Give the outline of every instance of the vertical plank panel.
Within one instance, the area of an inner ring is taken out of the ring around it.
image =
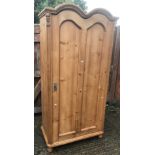
[[[51,80],[51,43],[52,35],[50,25],[51,27],[51,15],[50,17],[48,13],[47,16],[46,16],[42,18],[40,23],[41,27],[41,33],[40,37],[41,41],[40,48],[41,46],[41,54],[40,52],[41,58],[41,93],[42,111],[42,119],[43,117],[42,125],[46,135],[47,135],[48,139],[48,143],[52,143],[52,109],[51,92],[51,84],[50,86]]]
[[[54,142],[58,141],[59,131],[59,119],[58,121],[59,117],[59,27],[58,20],[57,16],[52,16],[52,33],[54,34],[58,34],[56,35],[52,35],[53,39],[52,37],[52,56],[53,56],[52,60],[51,64],[52,62],[52,73],[53,77],[51,85],[51,86],[53,90],[53,84],[57,84],[58,86],[58,87],[57,91],[53,91],[53,95],[52,93],[53,99],[52,97],[53,105],[53,109],[52,107],[53,111],[53,142]]]
[[[97,95],[98,97],[99,82],[99,78],[101,62],[101,53],[104,51],[102,50],[103,46],[104,29],[100,24],[96,24],[94,25],[88,29],[87,39],[86,48],[86,60],[84,78],[84,88],[82,114],[82,128],[86,128],[94,126],[96,126],[96,120],[98,100]]]
[[[41,50],[40,56],[41,54],[41,78],[42,76],[41,81],[41,96],[42,112],[42,125],[48,137],[50,136],[49,133],[49,129],[50,131],[48,123],[49,117],[49,108],[48,110],[49,105],[48,90],[48,67],[46,62],[47,62],[48,53],[47,48],[47,32],[46,21],[46,17],[43,17],[41,20],[40,25],[42,30],[41,32],[40,39],[41,37],[41,42],[40,46]]]
[[[77,95],[77,87],[78,67],[78,61],[79,43],[81,34],[80,30],[74,23],[70,21],[66,21],[61,25],[60,32],[60,104],[59,119],[60,117],[59,123],[60,125],[59,129],[59,133],[62,134],[69,132],[75,131],[75,117],[76,113]]]
[[[40,77],[40,25],[38,24],[34,24],[34,77]]]
[[[116,27],[115,30],[114,43],[113,47],[112,60],[111,67],[110,78],[109,85],[108,100],[110,103],[115,102],[117,100],[119,100],[119,90],[116,89],[119,89],[119,66],[120,60],[119,62],[120,54],[120,27]],[[116,97],[116,95],[117,91],[118,93]],[[117,81],[118,79],[118,83]]]
[[[84,90],[83,87],[84,77],[85,63],[86,45],[87,31],[86,29],[82,29],[82,34],[80,40],[81,38],[80,45],[80,49],[78,59],[78,80],[77,95],[77,103],[78,103],[76,107],[76,127],[77,135],[78,137],[78,133],[81,131],[82,125],[82,108],[83,98],[82,100]]]

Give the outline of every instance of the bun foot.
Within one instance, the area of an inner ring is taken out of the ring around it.
[[[47,150],[50,154],[51,153],[53,149],[51,148],[47,148]]]
[[[97,137],[102,138],[103,138],[103,134],[102,134]]]

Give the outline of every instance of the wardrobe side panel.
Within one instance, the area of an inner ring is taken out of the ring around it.
[[[50,132],[49,123],[50,119],[49,110],[50,102],[49,104],[49,99],[48,84],[49,86],[48,79],[48,58],[47,41],[47,31],[46,18],[45,16],[40,19],[40,51],[41,67],[40,65],[41,71],[41,98],[42,114],[42,126],[47,137],[49,137],[49,130]]]

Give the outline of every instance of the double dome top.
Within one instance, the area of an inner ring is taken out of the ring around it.
[[[39,18],[40,18],[46,14],[46,13],[55,14],[55,15],[59,13],[64,10],[71,10],[77,13],[82,17],[84,18],[88,18],[95,14],[101,14],[108,18],[111,21],[117,21],[118,19],[118,18],[113,16],[110,12],[105,9],[101,8],[98,8],[93,10],[88,13],[86,13],[82,10],[77,5],[71,4],[62,4],[58,5],[58,6],[54,8],[50,7],[45,7],[39,14]]]

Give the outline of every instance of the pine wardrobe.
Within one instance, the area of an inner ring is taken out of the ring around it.
[[[104,122],[106,102],[107,93],[112,50],[114,31],[115,25],[117,18],[112,16],[109,12],[103,9],[96,9],[87,14],[86,14],[77,6],[69,4],[64,4],[54,8],[46,8],[39,14],[40,20],[40,45],[41,51],[40,55],[41,59],[41,81],[42,115],[42,125],[41,127],[45,141],[50,151],[55,147],[61,145],[96,136],[102,137],[104,130]]]

